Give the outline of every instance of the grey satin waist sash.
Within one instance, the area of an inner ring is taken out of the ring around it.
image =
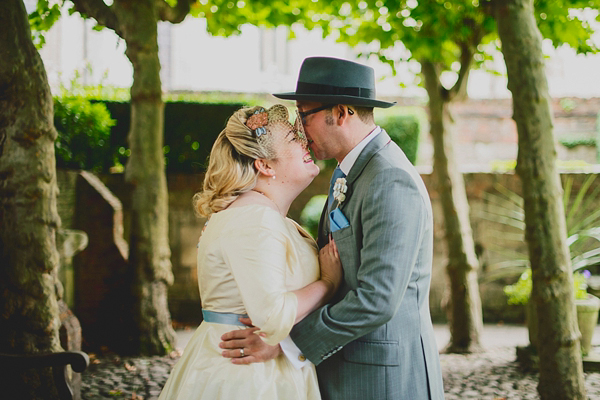
[[[202,312],[204,321],[214,323],[233,325],[242,326],[247,326],[239,321],[239,318],[246,318],[249,316],[246,314],[224,313],[211,311],[203,309]]]

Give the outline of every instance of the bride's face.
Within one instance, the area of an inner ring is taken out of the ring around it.
[[[283,183],[302,186],[301,190],[308,186],[318,174],[320,170],[311,157],[306,141],[297,131],[288,124],[281,123],[274,130],[274,149],[277,157],[273,164],[277,179]]]

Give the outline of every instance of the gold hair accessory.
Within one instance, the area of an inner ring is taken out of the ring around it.
[[[267,109],[261,107],[256,109],[247,119],[245,124],[251,131],[255,133],[257,141],[268,149],[270,153],[269,157],[275,157],[276,155],[272,146],[274,138],[273,134],[274,130],[280,130],[283,132],[293,132],[297,140],[299,140],[303,147],[307,147],[308,143],[301,124],[297,120],[293,126],[289,119],[289,114],[287,108],[279,103]]]

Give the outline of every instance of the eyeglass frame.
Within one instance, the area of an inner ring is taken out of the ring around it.
[[[336,104],[327,104],[322,106],[314,108],[304,112],[302,111],[297,110],[298,115],[300,118],[301,123],[306,126],[306,117],[312,114],[325,110],[329,108],[333,108]]]
[[[299,117],[302,124],[302,125],[306,125],[306,117],[329,108],[332,108],[336,106],[336,104],[325,104],[327,105],[320,106],[304,112],[297,110],[296,111]],[[349,115],[354,115],[354,111],[348,107],[348,111]]]

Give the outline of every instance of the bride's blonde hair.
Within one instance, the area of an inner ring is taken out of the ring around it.
[[[237,111],[230,117],[224,130],[220,132],[214,144],[209,157],[209,164],[204,178],[203,191],[194,195],[193,200],[195,210],[200,216],[207,217],[226,208],[240,195],[251,190],[255,187],[259,174],[254,165],[255,160],[259,159],[274,160],[276,156],[272,129],[275,123],[286,123],[290,126],[287,109],[281,105],[276,105],[267,110],[262,107],[243,108]]]

